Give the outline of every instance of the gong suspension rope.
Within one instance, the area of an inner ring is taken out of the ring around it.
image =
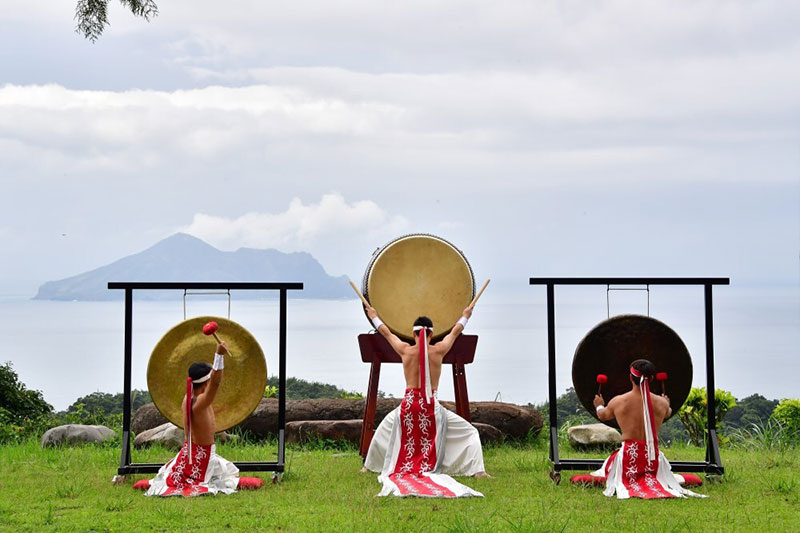
[[[193,296],[196,295],[227,295],[227,318],[230,319],[231,313],[231,297],[230,288],[225,291],[201,292],[189,291],[188,289],[184,289],[183,298],[183,317],[186,321],[186,299],[187,295]]]
[[[650,317],[650,286],[648,283],[644,288],[640,287],[613,287],[609,284],[607,284],[606,298],[607,300],[607,318],[610,318],[610,291],[646,291],[647,295],[647,316]]]

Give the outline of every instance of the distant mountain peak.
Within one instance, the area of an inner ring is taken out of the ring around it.
[[[122,298],[122,291],[111,291],[107,289],[108,281],[299,281],[304,283],[304,291],[290,291],[290,297],[301,298],[336,299],[351,298],[345,276],[335,277],[328,275],[322,265],[308,252],[286,253],[273,249],[240,248],[235,252],[222,251],[194,236],[183,233],[175,233],[140,252],[120,259],[112,263],[72,277],[43,284],[34,299],[57,300],[109,300]],[[163,299],[175,297],[167,291],[137,291],[137,299]],[[268,297],[268,293],[241,291],[240,297]]]

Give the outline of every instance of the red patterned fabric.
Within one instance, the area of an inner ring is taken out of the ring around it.
[[[657,478],[659,466],[658,456],[659,452],[656,447],[656,458],[650,462],[646,457],[647,442],[643,441],[628,440],[624,442],[621,459],[621,481],[630,496],[644,499],[671,498],[677,497],[667,491]],[[605,475],[608,476],[612,465],[620,451],[618,450],[613,453],[605,463]]]
[[[198,485],[204,481],[212,450],[212,445],[191,444],[192,464],[189,463],[189,447],[187,441],[177,456],[168,467],[170,471],[166,477],[167,490],[160,496],[179,496],[190,497],[204,494],[208,492],[208,488]]]
[[[424,393],[420,388],[409,388],[406,392],[400,411],[400,426],[401,438],[399,454],[395,469],[388,477],[398,488],[402,496],[445,497],[457,497],[451,490],[435,482],[429,477],[422,474],[432,471],[437,464],[436,439],[436,426],[434,412],[434,402],[425,402]]]

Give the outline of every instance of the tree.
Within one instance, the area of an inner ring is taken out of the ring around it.
[[[7,423],[23,424],[27,420],[36,420],[52,412],[53,407],[45,401],[41,392],[30,390],[20,381],[10,362],[0,365],[0,418],[5,418]]]
[[[748,428],[755,424],[760,424],[764,423],[769,419],[778,403],[778,400],[769,400],[759,394],[754,394],[737,402],[736,406],[730,409],[725,418],[724,424],[725,428]]]
[[[123,409],[123,393],[114,394],[98,392],[94,392],[86,396],[79,398],[71,405],[67,409],[67,413],[78,412],[82,405],[84,410],[90,413],[96,413],[106,415],[121,414]],[[135,412],[138,408],[147,403],[151,402],[151,397],[147,391],[131,390],[132,408],[132,412]]]
[[[77,20],[76,32],[81,34],[86,38],[94,42],[98,39],[108,24],[108,5],[110,0],[77,0],[75,19]],[[155,0],[120,0],[121,4],[126,7],[136,16],[144,18],[148,22],[159,13]]]

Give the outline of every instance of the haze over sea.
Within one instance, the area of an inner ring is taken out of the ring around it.
[[[9,291],[0,297],[0,335],[5,349],[0,361],[10,361],[27,387],[43,391],[45,399],[61,411],[80,397],[96,391],[117,393],[122,390],[123,336],[123,302],[76,302],[34,301]],[[738,285],[714,287],[714,316],[716,384],[741,398],[757,392],[769,398],[797,397],[798,347],[800,343],[800,289],[796,286],[747,287]],[[499,400],[516,403],[543,402],[547,396],[545,288],[528,286],[524,279],[516,285],[493,284],[481,298],[467,332],[480,335],[475,362],[466,369],[470,400]],[[335,384],[351,391],[366,392],[369,369],[360,359],[356,337],[370,329],[357,300],[288,300],[287,376]],[[591,328],[607,317],[605,286],[599,287],[558,287],[556,293],[558,392],[571,386],[571,363],[576,346]],[[650,315],[665,322],[680,335],[693,357],[695,386],[705,386],[703,291],[701,287],[650,287]],[[146,370],[151,349],[168,329],[183,319],[181,296],[171,302],[134,301],[133,388],[147,389]],[[278,297],[265,301],[237,300],[234,292],[230,317],[253,333],[265,352],[269,375],[278,374]],[[610,315],[647,312],[646,292],[627,291],[610,293]],[[188,298],[187,315],[227,315],[227,301],[223,298]],[[386,365],[382,368],[380,388],[388,394],[398,396],[404,387],[400,365]],[[439,397],[452,400],[453,394],[450,369],[443,370]]]

